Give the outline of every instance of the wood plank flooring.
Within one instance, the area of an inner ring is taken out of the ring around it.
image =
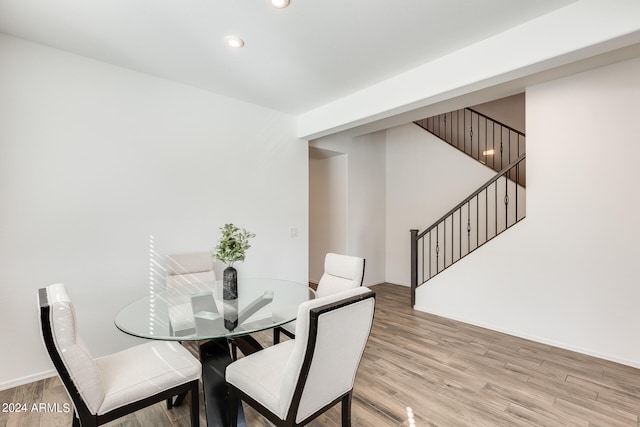
[[[411,426],[407,408],[411,408],[416,426],[640,426],[640,370],[626,366],[518,338],[443,318],[411,310],[408,306],[409,289],[382,283],[372,287],[378,296],[373,330],[359,369],[355,386],[352,417],[354,427]],[[68,399],[59,380],[52,378],[0,392],[0,402],[36,403],[65,403]],[[189,405],[168,410],[162,403],[108,424],[112,426],[189,426]],[[71,415],[62,413],[0,413],[0,426],[70,426]],[[339,406],[312,422],[310,426],[338,426],[340,422]],[[248,407],[246,414],[249,427],[272,426]],[[265,332],[255,336],[264,345],[271,345],[271,333]],[[204,408],[201,402],[201,424],[205,425]]]

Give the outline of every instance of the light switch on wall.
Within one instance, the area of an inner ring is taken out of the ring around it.
[[[289,233],[290,237],[297,237],[298,235],[298,231],[297,227],[290,227],[289,229]]]

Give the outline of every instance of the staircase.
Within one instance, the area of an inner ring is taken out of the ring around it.
[[[413,122],[498,173],[424,231],[411,230],[411,306],[415,305],[415,290],[433,277],[471,253],[520,221],[525,217],[526,207],[525,201],[526,173],[525,134],[469,108],[466,108]]]
[[[462,109],[415,121],[414,123],[476,160],[498,172],[520,157],[525,154],[526,142],[525,134],[470,108]],[[523,173],[520,183],[525,187],[525,178]]]

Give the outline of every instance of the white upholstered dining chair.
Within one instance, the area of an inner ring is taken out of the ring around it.
[[[192,252],[190,253],[184,253],[168,255],[165,260],[166,278],[166,285],[167,289],[175,289],[186,296],[202,293],[202,282],[214,282],[216,279],[214,268],[212,255],[208,252]],[[188,335],[195,332],[195,325],[193,308],[191,303],[185,303],[172,306],[169,310],[170,327],[176,336],[183,335]],[[209,297],[209,301],[208,305],[212,307],[215,305],[213,297]],[[203,296],[203,300],[208,297]],[[215,311],[210,309],[208,311]]]
[[[190,253],[174,254],[166,256],[166,276],[167,288],[174,288],[192,285],[201,282],[212,282],[216,280],[212,255],[208,252],[194,252]]]
[[[332,253],[327,253],[325,257],[324,266],[324,272],[319,282],[316,290],[318,297],[322,297],[346,290],[361,286],[363,282],[365,265],[365,259],[359,257],[343,255]],[[273,335],[274,344],[280,343],[280,332],[291,338],[295,337],[296,322],[294,321],[275,328],[274,329]],[[277,321],[277,312],[275,315]]]
[[[225,375],[229,391],[230,427],[236,427],[237,410],[238,400],[245,401],[277,426],[300,426],[306,424],[337,403],[342,403],[342,427],[351,426],[351,402],[356,373],[370,333],[374,316],[375,294],[365,287],[359,287],[301,303],[298,309],[295,338],[259,351],[236,361],[227,366]]]
[[[53,284],[39,290],[40,322],[45,347],[72,401],[74,409],[73,426],[98,426],[161,401],[170,399],[180,394],[191,392],[191,425],[197,427],[199,423],[198,385],[201,374],[201,363],[183,347],[175,342],[154,341],[143,344],[100,358],[94,359],[78,335],[76,325],[76,313],[64,284]]]

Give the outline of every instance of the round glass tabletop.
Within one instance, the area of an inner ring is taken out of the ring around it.
[[[234,300],[223,300],[222,281],[193,283],[157,292],[150,291],[148,295],[131,303],[118,312],[115,318],[115,325],[125,333],[139,337],[162,340],[202,340],[243,335],[275,327],[296,319],[298,304],[316,297],[315,292],[309,286],[284,280],[272,279],[246,279],[238,278],[238,298]]]

